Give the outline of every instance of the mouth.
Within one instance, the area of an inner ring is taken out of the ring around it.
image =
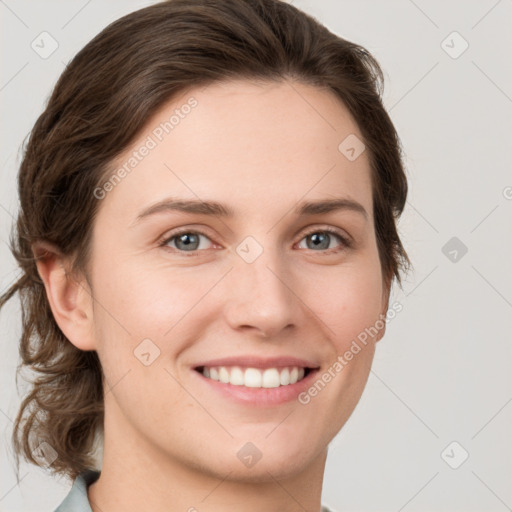
[[[247,388],[275,388],[291,386],[305,379],[309,374],[315,370],[314,368],[299,366],[274,367],[262,368],[235,366],[198,366],[193,369],[207,379],[234,386],[239,386]]]
[[[270,408],[275,407],[296,401],[299,394],[311,386],[320,368],[303,360],[292,358],[278,358],[274,360],[263,360],[250,357],[245,358],[239,358],[235,361],[229,359],[206,362],[191,368],[198,379],[198,385],[205,390],[205,393],[213,393],[207,400],[214,400],[218,397],[229,402],[244,407],[257,407]]]
[[[190,367],[197,383],[204,392],[208,394],[208,400],[216,400],[217,396],[229,402],[243,406],[272,407],[295,401],[299,394],[311,386],[320,367],[315,359],[302,359],[289,354],[275,357],[264,357],[247,354],[210,360],[203,360]]]

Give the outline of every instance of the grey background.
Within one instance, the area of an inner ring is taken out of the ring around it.
[[[403,304],[403,310],[390,322],[385,338],[379,342],[369,383],[352,417],[332,443],[324,483],[323,501],[338,511],[512,511],[512,403],[512,272],[512,175],[511,170],[512,98],[512,70],[510,64],[512,4],[511,0],[461,1],[392,0],[380,1],[294,0],[293,4],[311,14],[341,36],[366,46],[377,58],[386,72],[385,103],[403,141],[410,184],[409,200],[399,228],[415,269],[401,290],[395,289],[391,298]],[[133,0],[113,1],[85,0],[56,1],[0,0],[1,73],[0,78],[0,186],[0,284],[3,291],[18,273],[6,243],[17,207],[15,180],[22,141],[29,132],[66,62],[106,25],[126,13],[153,3]],[[0,420],[1,446],[0,511],[51,511],[69,491],[69,481],[56,479],[30,465],[21,465],[19,486],[14,475],[9,435],[20,400],[14,385],[20,318],[16,299],[3,309],[0,320],[1,375]],[[30,45],[45,30],[59,43],[56,51],[44,60]],[[470,47],[459,56],[466,40]]]

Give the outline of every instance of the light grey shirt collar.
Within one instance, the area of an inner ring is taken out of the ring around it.
[[[54,512],[92,512],[87,493],[87,487],[98,479],[100,475],[100,471],[89,470],[82,473],[76,478],[70,491],[64,500]]]

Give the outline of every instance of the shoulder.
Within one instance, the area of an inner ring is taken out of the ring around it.
[[[62,503],[56,508],[54,512],[92,512],[89,502],[87,492],[87,487],[99,478],[100,471],[89,470],[82,473],[76,478],[70,491]]]

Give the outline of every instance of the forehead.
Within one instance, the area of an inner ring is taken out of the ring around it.
[[[239,80],[218,83],[184,92],[163,106],[148,121],[134,143],[118,157],[111,167],[111,175],[123,168],[127,171],[108,194],[101,208],[114,209],[120,216],[137,216],[135,210],[171,195],[187,198],[212,199],[229,204],[234,211],[262,216],[278,215],[301,200],[320,198],[347,197],[361,202],[368,212],[372,212],[370,167],[367,152],[363,151],[356,159],[347,158],[345,141],[360,143],[363,135],[346,107],[331,91],[295,82],[256,82]]]

